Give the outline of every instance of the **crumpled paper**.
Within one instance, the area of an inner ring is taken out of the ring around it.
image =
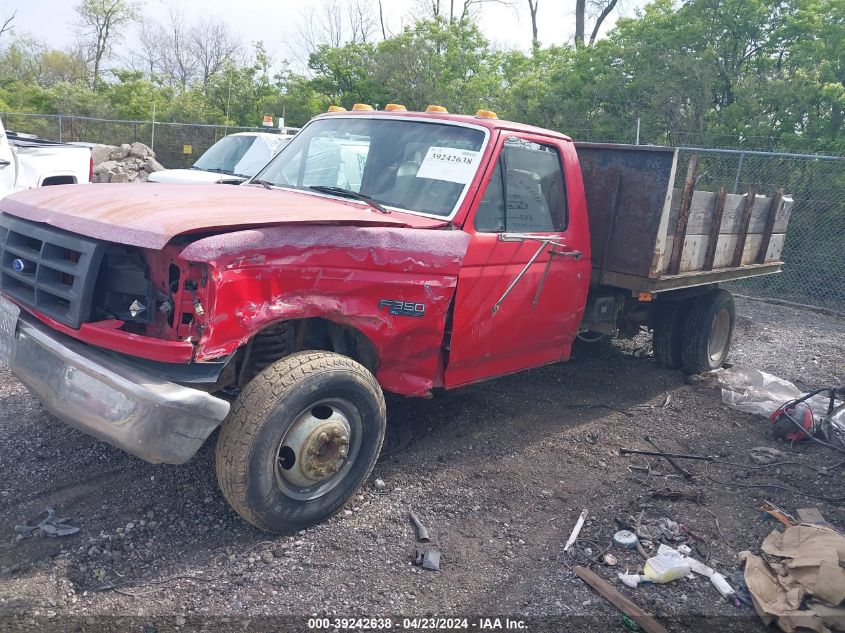
[[[839,564],[845,560],[845,537],[830,528],[798,524],[783,531],[774,530],[763,542],[762,551],[781,560],[770,566],[760,557],[748,552],[740,552],[740,558],[745,561],[745,580],[757,613],[767,625],[775,621],[784,632],[791,633],[798,628],[810,629],[820,633],[828,633],[832,630],[845,631],[845,609],[841,606],[845,599],[845,570]],[[806,609],[801,608],[806,598]]]

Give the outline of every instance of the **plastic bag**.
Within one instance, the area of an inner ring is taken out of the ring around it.
[[[793,383],[760,370],[740,367],[734,367],[718,372],[717,379],[720,386],[723,403],[744,412],[768,417],[785,402],[798,398],[804,395]],[[822,396],[816,396],[807,401],[816,417],[826,416],[829,399]]]

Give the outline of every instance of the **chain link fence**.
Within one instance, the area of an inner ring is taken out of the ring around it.
[[[700,156],[698,189],[717,190],[724,185],[729,193],[744,193],[750,190],[770,196],[779,188],[794,199],[783,257],[785,263],[781,274],[745,280],[732,284],[734,291],[763,298],[772,298],[845,312],[845,165],[845,157],[741,150],[683,147],[680,152],[677,187],[682,189],[689,157],[694,153]],[[231,127],[214,125],[109,120],[75,116],[2,113],[1,117],[7,129],[34,134],[57,141],[76,141],[114,145],[139,141],[152,147],[161,163],[168,168],[188,167],[215,142],[225,135],[240,131],[272,131],[268,128]]]
[[[784,262],[783,273],[734,282],[732,289],[739,293],[821,307],[845,312],[845,192],[845,157],[701,148],[681,148],[675,187],[682,189],[689,157],[696,153],[700,157],[697,189],[715,191],[724,186],[729,193],[743,194],[750,191],[771,197],[779,188],[794,200],[782,258]]]
[[[277,129],[266,127],[239,127],[203,124],[190,124],[162,122],[112,120],[78,116],[31,114],[26,113],[1,113],[0,117],[7,130],[35,134],[43,138],[64,142],[79,142],[118,145],[125,143],[141,142],[152,148],[158,161],[167,168],[188,168],[213,144],[228,134],[247,131],[266,132],[282,132]]]

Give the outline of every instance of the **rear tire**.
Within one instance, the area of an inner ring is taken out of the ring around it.
[[[683,328],[683,368],[687,373],[696,374],[716,369],[722,366],[730,349],[735,323],[735,305],[732,295],[725,290],[717,289],[700,296],[694,300],[690,306]]]
[[[663,305],[657,305],[653,326],[653,333],[652,346],[655,360],[660,366],[670,369],[680,369],[683,365],[683,332],[685,320],[689,309],[689,303],[685,301],[671,301]]]
[[[350,358],[331,352],[301,352],[279,360],[256,376],[243,390],[235,402],[230,416],[223,425],[217,442],[215,465],[221,491],[234,510],[252,525],[272,533],[290,533],[324,521],[339,511],[353,495],[372,470],[381,449],[386,425],[386,406],[381,388],[368,370]]]

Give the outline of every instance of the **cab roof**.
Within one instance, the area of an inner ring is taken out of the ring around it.
[[[559,132],[545,128],[504,120],[469,115],[446,113],[403,111],[352,110],[348,111],[323,113],[314,118],[318,119],[340,117],[388,118],[393,119],[402,118],[461,123],[484,127],[493,130],[504,130],[545,136],[567,141],[573,141],[570,137]]]

